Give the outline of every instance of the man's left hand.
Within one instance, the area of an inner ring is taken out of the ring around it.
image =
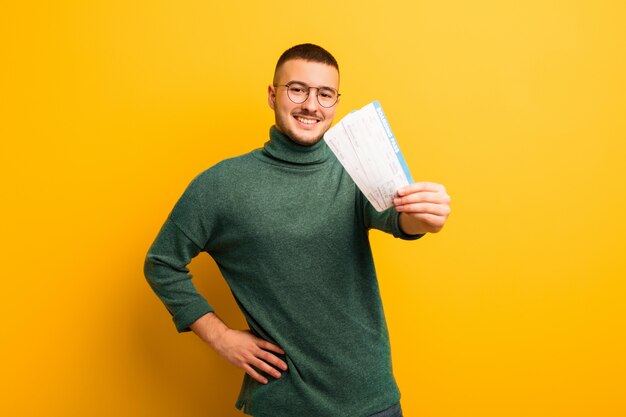
[[[440,184],[429,182],[418,182],[404,187],[398,190],[398,195],[393,201],[397,211],[401,213],[399,218],[401,228],[405,233],[413,235],[429,232],[436,233],[442,229],[450,213],[450,196],[448,195],[444,186]]]

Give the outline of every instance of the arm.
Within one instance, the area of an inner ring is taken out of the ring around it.
[[[421,182],[409,185],[398,190],[398,196],[394,200],[394,204],[398,212],[400,212],[399,223],[403,232],[413,235],[429,232],[436,233],[442,229],[450,213],[450,196],[448,195],[444,186],[439,184],[427,182]]]
[[[252,366],[276,378],[281,376],[280,372],[269,364],[286,371],[288,365],[269,351],[281,354],[285,353],[281,348],[253,335],[248,331],[241,331],[230,329],[216,316],[213,309],[197,291],[191,281],[192,277],[189,273],[187,266],[201,250],[200,246],[193,242],[169,217],[151,247],[145,260],[144,271],[147,281],[171,314],[179,332],[191,330],[230,363],[242,369],[257,381],[264,384],[268,383],[267,378],[259,374]]]
[[[207,313],[198,319],[190,326],[194,333],[209,345],[221,356],[232,364],[242,369],[254,379],[263,384],[268,384],[268,379],[256,372],[252,366],[276,378],[281,378],[281,373],[273,367],[287,370],[287,364],[269,351],[281,354],[285,353],[281,348],[271,343],[252,335],[249,331],[242,331],[230,329],[213,313]]]

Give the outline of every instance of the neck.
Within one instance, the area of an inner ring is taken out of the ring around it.
[[[309,145],[303,145],[298,143],[280,131],[275,125],[270,128],[270,140],[266,142],[263,149],[264,153],[276,160],[298,165],[309,165],[322,163],[328,159],[330,152],[324,140],[321,139],[316,143]]]

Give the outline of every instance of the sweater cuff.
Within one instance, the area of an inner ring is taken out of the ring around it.
[[[188,332],[191,330],[189,326],[195,322],[198,319],[207,313],[214,312],[214,310],[205,299],[199,299],[177,311],[173,318],[176,328],[179,333]]]
[[[413,235],[405,233],[401,228],[399,223],[400,213],[396,211],[394,215],[393,224],[393,236],[400,239],[405,240],[416,240],[424,236],[426,233]]]

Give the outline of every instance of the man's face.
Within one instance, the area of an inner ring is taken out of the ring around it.
[[[287,94],[287,89],[284,85],[293,81],[297,81],[312,87],[330,87],[339,90],[339,73],[334,67],[321,63],[297,59],[287,61],[279,69],[275,76],[274,82],[278,87],[270,85],[268,89],[268,103],[275,113],[275,124],[278,130],[292,139],[296,143],[307,146],[317,143],[329,128],[335,115],[337,104],[329,108],[322,107],[319,103],[316,96],[318,89],[312,89],[307,99],[303,103],[297,104],[291,101]]]

